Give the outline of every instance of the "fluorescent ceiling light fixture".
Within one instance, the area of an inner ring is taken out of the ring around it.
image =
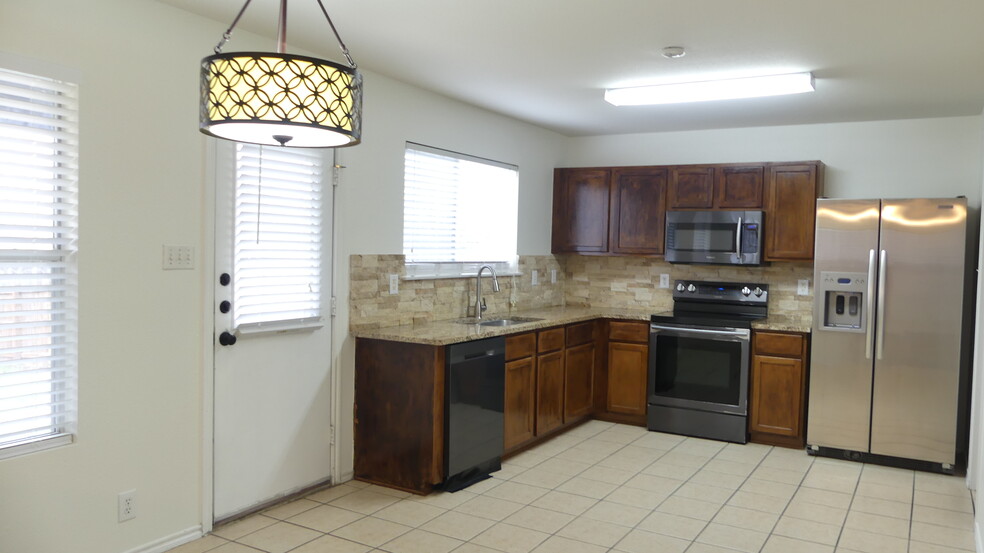
[[[647,105],[694,102],[728,99],[746,98],[792,94],[815,91],[814,78],[811,72],[686,83],[678,83],[605,90],[605,101],[617,106],[634,105]]]

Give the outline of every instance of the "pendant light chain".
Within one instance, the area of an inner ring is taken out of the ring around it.
[[[214,50],[215,54],[220,54],[222,49],[226,43],[230,40],[232,31],[239,21],[252,0],[246,0],[246,1],[228,29],[223,33],[222,38],[219,43],[215,46]]]
[[[356,63],[351,56],[347,47],[341,38],[335,26],[321,0],[316,0],[334,34],[335,37],[341,48],[342,52],[352,69],[356,69],[357,67]]]

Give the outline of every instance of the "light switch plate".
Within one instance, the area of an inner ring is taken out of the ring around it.
[[[809,295],[809,287],[810,281],[807,279],[799,279],[797,289],[797,295]]]
[[[660,274],[659,277],[659,288],[668,288],[670,287],[669,278],[669,274]]]
[[[389,274],[389,292],[391,295],[398,294],[399,288],[399,279],[397,274]]]
[[[555,269],[551,269],[551,284],[555,284],[557,281],[557,270]]]
[[[534,287],[539,285],[539,279],[538,270],[534,269],[531,272],[531,283]]]
[[[194,269],[194,255],[195,247],[188,245],[181,245],[163,244],[163,253],[162,268],[165,270],[187,270]]]

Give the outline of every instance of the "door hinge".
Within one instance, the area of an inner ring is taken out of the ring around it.
[[[330,446],[334,446],[335,442],[335,428],[332,424],[329,428],[329,444]]]
[[[336,317],[337,309],[337,299],[334,295],[330,299],[330,315],[332,318]]]

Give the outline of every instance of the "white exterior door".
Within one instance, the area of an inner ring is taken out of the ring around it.
[[[331,360],[330,275],[332,164],[330,151],[256,146],[218,141],[216,149],[215,309],[214,368],[213,520],[220,521],[290,493],[327,480],[331,474]]]

